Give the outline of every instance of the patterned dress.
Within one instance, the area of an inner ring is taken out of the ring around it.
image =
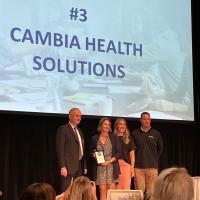
[[[109,164],[106,166],[98,165],[97,168],[97,175],[96,184],[98,185],[107,184],[111,184],[117,182],[117,180],[114,180],[113,175],[113,164]],[[112,157],[112,146],[109,136],[104,144],[99,140],[97,144],[97,151],[103,151],[104,155],[104,157],[106,161],[111,159]]]

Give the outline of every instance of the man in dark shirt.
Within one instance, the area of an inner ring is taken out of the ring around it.
[[[159,131],[155,130],[156,129],[151,128],[151,117],[149,113],[144,111],[141,115],[140,121],[142,126],[138,129],[134,131],[133,131],[132,135],[136,146],[135,155],[135,185],[136,189],[141,190],[144,192],[152,192],[156,178],[158,174],[158,161],[163,149],[163,143],[162,138]]]

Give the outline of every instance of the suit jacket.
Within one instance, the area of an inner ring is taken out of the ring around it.
[[[78,138],[76,134],[69,123],[68,124],[60,126],[57,131],[56,140],[56,149],[59,168],[66,167],[68,171],[69,174],[73,174],[77,172],[79,165],[79,142]],[[84,139],[83,134],[80,128],[77,127],[79,133],[82,141],[83,148],[84,150]],[[84,169],[85,167],[86,169],[84,156],[83,155],[84,165]]]

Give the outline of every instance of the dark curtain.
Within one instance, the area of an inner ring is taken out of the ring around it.
[[[55,149],[55,136],[57,127],[67,122],[69,118],[65,117],[56,117],[38,116],[1,114],[0,117],[1,124],[0,131],[0,188],[4,194],[4,199],[9,200],[17,200],[23,189],[28,185],[34,182],[47,182],[53,185],[58,192],[59,182],[58,172]],[[181,166],[186,168],[192,176],[200,175],[200,161],[199,157],[200,153],[200,144],[199,146],[200,137],[199,126],[196,124],[164,122],[159,122],[153,121],[152,126],[161,132],[164,142],[164,150],[160,162],[160,170],[172,166]],[[90,118],[84,117],[80,126],[84,132],[86,141],[87,153],[90,141],[92,135],[95,134],[99,118]],[[130,131],[131,131],[140,126],[139,122],[127,118]],[[88,176],[92,179],[92,168],[89,156],[87,161],[88,167]],[[115,121],[112,118],[112,123]]]

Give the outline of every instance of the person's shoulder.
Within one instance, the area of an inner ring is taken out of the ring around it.
[[[71,127],[70,126],[68,122],[67,124],[64,124],[60,126],[57,128],[57,132],[59,132],[67,129]]]
[[[65,125],[61,125],[56,129],[59,130],[63,129]]]
[[[110,133],[109,134],[110,139],[111,138],[118,139],[118,136],[112,132]]]
[[[138,129],[133,130],[132,135],[134,135],[139,134],[141,129],[140,128],[136,128]]]
[[[95,134],[92,136],[92,140],[97,140],[99,138],[99,134]]]
[[[133,136],[131,134],[128,136],[131,142],[133,141]]]
[[[109,132],[109,138],[111,142],[111,143],[115,144],[119,144],[119,138],[116,134],[111,132],[110,134]]]
[[[150,128],[152,129],[150,130],[152,134],[159,136],[160,135],[160,131],[154,128]]]

